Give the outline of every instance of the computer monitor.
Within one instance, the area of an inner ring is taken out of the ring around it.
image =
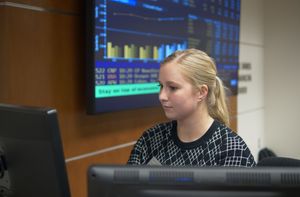
[[[93,165],[88,169],[88,197],[125,197],[129,196],[140,197],[215,197],[262,197],[285,196],[300,196],[300,168],[243,168],[221,167],[179,167],[157,166],[147,166]]]
[[[0,160],[0,196],[19,197],[70,197],[67,175],[60,134],[59,126],[56,109],[28,107],[4,104],[0,104],[0,151],[1,155]]]

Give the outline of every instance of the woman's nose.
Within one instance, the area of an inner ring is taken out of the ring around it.
[[[159,93],[159,100],[162,101],[166,101],[167,100],[167,96],[166,91],[162,88]]]

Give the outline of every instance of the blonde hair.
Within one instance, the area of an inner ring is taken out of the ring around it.
[[[196,49],[185,49],[187,50],[177,51],[167,57],[162,61],[161,66],[170,62],[176,62],[176,65],[178,65],[180,70],[185,77],[196,87],[204,84],[208,86],[207,105],[209,115],[213,118],[228,126],[229,126],[229,115],[227,106],[226,101],[226,97],[225,88],[223,84],[221,79],[217,75],[217,71],[216,66],[214,60],[210,57],[204,52],[200,50]]]

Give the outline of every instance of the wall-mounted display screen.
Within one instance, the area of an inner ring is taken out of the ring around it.
[[[239,40],[240,6],[240,0],[87,0],[87,65],[88,69],[87,78],[88,113],[94,114],[98,113],[159,105],[158,97],[159,87],[157,82],[160,62],[168,55],[175,51],[190,48],[197,48],[206,52],[216,60],[218,71],[218,75],[231,90],[234,95],[237,91]]]

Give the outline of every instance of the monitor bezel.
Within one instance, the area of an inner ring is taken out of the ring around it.
[[[196,166],[192,167],[154,166],[144,165],[140,166],[134,165],[104,165],[99,164],[90,166],[88,173],[88,197],[96,197],[102,194],[107,197],[117,196],[121,194],[124,196],[130,196],[130,195],[143,197],[154,196],[167,197],[172,196],[176,197],[182,194],[187,197],[192,196],[198,196],[202,194],[206,196],[271,196],[294,196],[300,194],[300,181],[289,184],[281,179],[282,175],[294,177],[300,177],[300,168],[296,167],[291,168],[279,167],[273,167],[269,168],[263,167],[248,168],[226,167],[200,167]]]
[[[40,196],[49,197],[53,196],[62,197],[71,197],[68,181],[67,172],[64,156],[58,120],[56,108],[34,107],[0,103],[0,142],[3,161],[5,162],[4,177],[0,183],[2,188],[2,195],[15,196],[27,196],[36,197]]]

